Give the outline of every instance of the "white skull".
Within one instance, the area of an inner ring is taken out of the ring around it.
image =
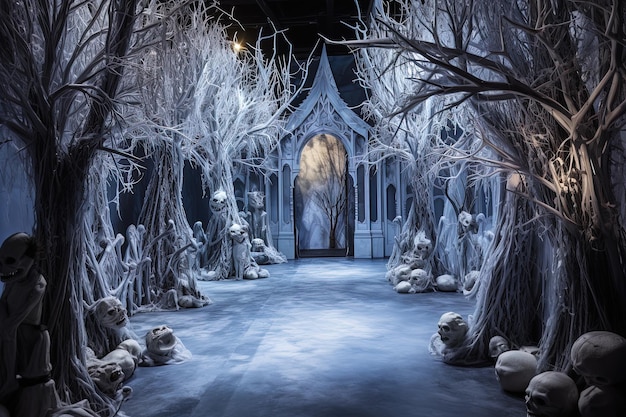
[[[27,276],[34,263],[34,259],[36,255],[37,248],[34,239],[30,236],[24,233],[17,233],[7,237],[0,248],[0,280],[3,282],[17,281],[22,279]]]
[[[119,329],[125,326],[128,322],[128,318],[126,309],[122,305],[119,299],[111,296],[98,299],[94,304],[93,310],[96,320],[104,327],[112,329]]]
[[[417,233],[417,234],[414,240],[414,247],[415,257],[419,260],[426,260],[430,256],[432,249],[432,245],[430,240],[425,237],[425,232],[421,231]]]
[[[620,335],[606,331],[592,331],[584,334],[577,339],[572,346],[571,355],[572,364],[575,371],[580,375],[584,377],[587,385],[602,386],[619,384],[626,381],[626,339]]]
[[[209,203],[211,211],[215,214],[220,214],[224,212],[226,207],[227,197],[226,191],[220,190],[214,192],[212,197]]]
[[[425,270],[419,268],[412,271],[410,275],[410,282],[415,292],[423,292],[427,290],[431,285],[431,277],[429,273]]]
[[[159,356],[167,356],[171,355],[177,343],[177,339],[174,335],[172,329],[165,325],[161,325],[153,328],[147,333],[145,338],[146,342],[146,348],[149,353]]]
[[[251,240],[251,250],[255,252],[264,252],[266,248],[264,240],[260,238],[256,238]]]
[[[527,411],[527,417],[568,417],[577,409],[578,391],[575,383],[566,373],[551,371],[547,371],[534,376],[530,381],[525,391],[525,399]]]
[[[622,386],[605,386],[601,387],[591,386],[581,392],[578,402],[578,407],[581,417],[622,417],[626,415],[626,387]]]
[[[233,223],[229,229],[229,234],[231,239],[237,243],[241,243],[245,241],[248,237],[247,228],[237,223]]]
[[[495,366],[495,370],[496,376],[503,390],[513,393],[524,393],[530,381],[536,374],[537,360],[535,356],[529,353],[516,350],[512,350],[501,353],[498,357]]]
[[[501,354],[507,351],[511,350],[510,346],[508,342],[504,337],[500,336],[495,336],[490,339],[489,346],[489,356],[495,360]]]
[[[109,396],[114,397],[121,388],[122,388],[125,377],[122,369],[119,364],[113,362],[111,363],[104,363],[89,367],[88,372],[94,382],[103,393]]]
[[[461,211],[458,215],[458,221],[461,226],[464,230],[468,229],[472,223],[473,219],[471,214],[465,211]]]
[[[466,321],[459,314],[452,312],[447,312],[442,315],[438,323],[438,333],[442,341],[447,348],[454,348],[459,346],[463,341],[468,331],[468,326]]]

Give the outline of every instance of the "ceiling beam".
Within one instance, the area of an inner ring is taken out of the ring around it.
[[[276,15],[265,0],[256,0],[257,4],[265,15],[267,16],[268,20],[272,23],[277,31],[279,31],[283,29],[280,21]]]

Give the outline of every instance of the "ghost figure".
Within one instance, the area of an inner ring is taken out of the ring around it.
[[[59,403],[54,381],[50,376],[52,368],[50,361],[50,339],[47,329],[42,324],[42,301],[47,284],[45,279],[34,267],[38,248],[35,239],[27,234],[19,232],[9,236],[0,247],[0,280],[5,284],[0,300],[0,404],[4,405],[12,415],[34,417],[44,416],[49,408],[56,407]]]
[[[103,327],[111,329],[120,329],[128,324],[128,319],[127,310],[122,305],[119,299],[113,296],[107,296],[98,300],[92,305],[91,309],[96,319]]]
[[[510,344],[504,337],[500,336],[494,336],[490,339],[489,346],[489,356],[496,361],[500,354],[511,350]]]
[[[553,371],[547,371],[534,376],[529,382],[525,392],[525,402],[527,410],[527,416],[532,417],[571,417],[576,410],[578,399],[578,390],[574,381],[565,373]]]
[[[536,375],[537,361],[536,357],[529,353],[516,350],[511,350],[501,353],[498,357],[495,366],[495,370],[496,376],[503,390],[509,392],[519,394],[524,393],[531,379]]]
[[[191,354],[184,346],[178,337],[175,336],[173,330],[166,325],[161,325],[153,328],[146,333],[145,340],[146,348],[143,353],[143,361],[139,365],[146,366],[155,366],[173,363],[181,362],[190,358]]]
[[[593,331],[584,334],[577,339],[572,346],[571,351],[571,359],[574,370],[585,379],[587,385],[600,387],[610,385],[614,385],[626,383],[626,339],[618,334],[606,331]]]

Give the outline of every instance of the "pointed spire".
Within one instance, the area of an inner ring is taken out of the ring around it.
[[[317,90],[321,92],[323,91],[327,93],[334,90],[338,95],[338,89],[329,63],[325,44],[323,44],[319,63],[315,78],[313,82],[312,89]]]

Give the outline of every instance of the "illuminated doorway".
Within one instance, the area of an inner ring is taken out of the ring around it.
[[[300,171],[295,181],[294,192],[294,211],[297,234],[297,246],[299,256],[316,255],[346,255],[348,246],[348,222],[349,198],[347,153],[341,141],[335,136],[328,134],[321,134],[313,137],[308,141],[302,151],[300,159]]]

